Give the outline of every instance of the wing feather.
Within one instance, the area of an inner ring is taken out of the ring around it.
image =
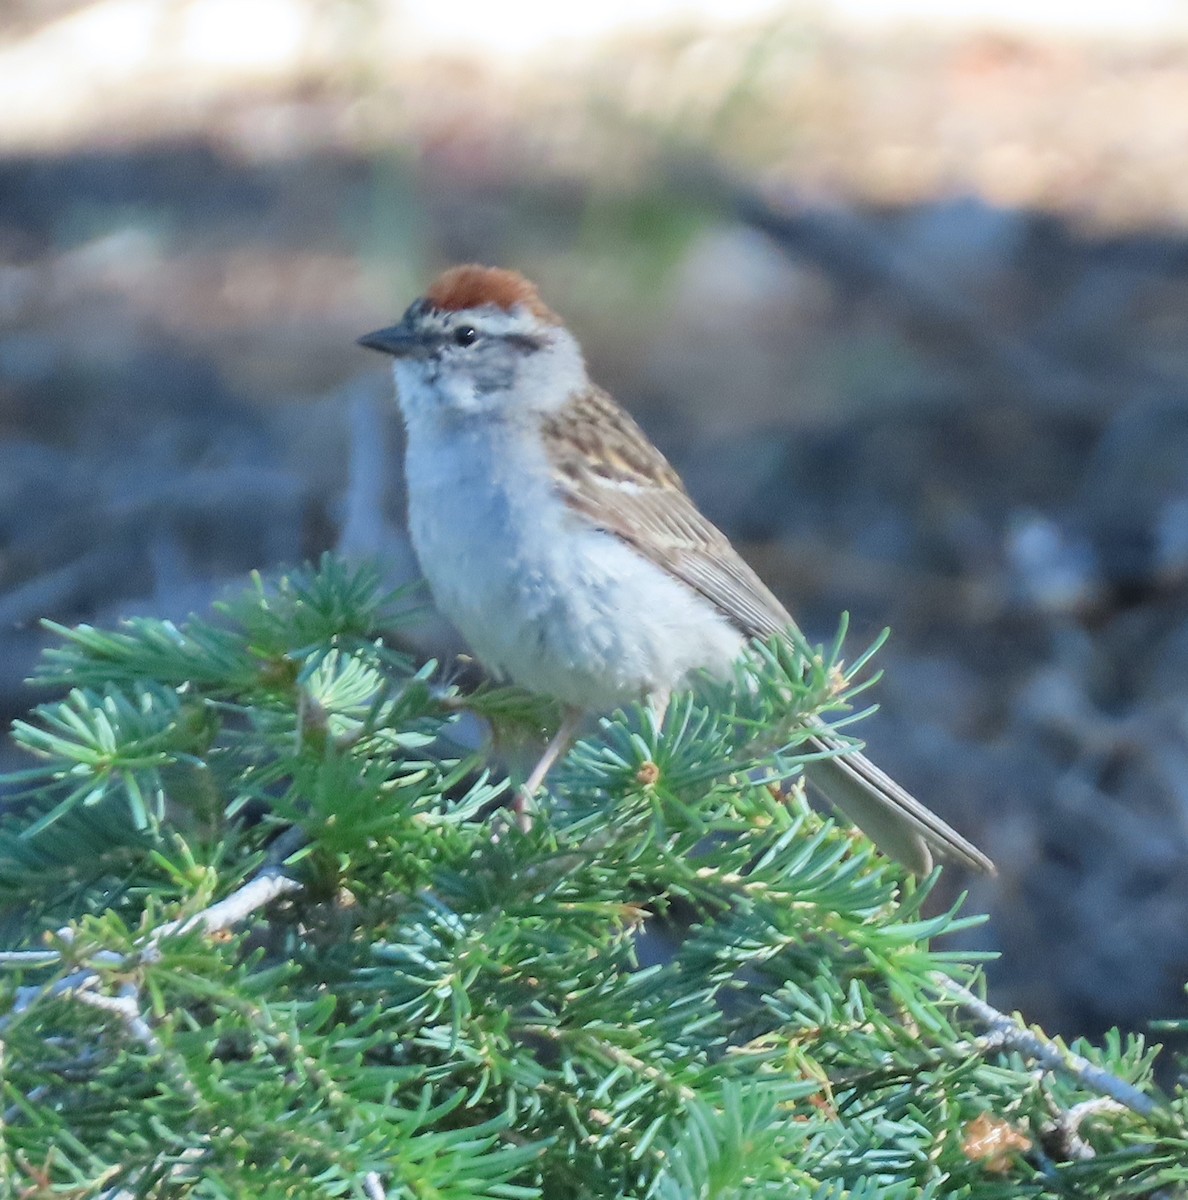
[[[566,503],[597,526],[627,541],[643,555],[706,598],[746,636],[767,638],[793,624],[790,614],[735,550],[725,535],[697,509],[674,470],[630,416],[600,389],[590,388],[546,420],[543,433],[559,491]]]
[[[632,545],[639,553],[703,596],[747,637],[766,638],[789,629],[795,622],[781,603],[738,554],[723,533],[697,509],[674,470],[630,416],[600,389],[591,388],[545,419],[545,443],[559,493],[573,511]],[[807,778],[887,851],[919,874],[931,869],[930,846],[974,869],[994,874],[993,862],[857,751],[808,764]],[[813,740],[821,748],[837,750],[841,746],[824,728]]]

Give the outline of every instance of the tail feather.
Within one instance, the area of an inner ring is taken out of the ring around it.
[[[843,752],[811,762],[805,770],[808,782],[870,837],[886,853],[902,863],[915,873],[924,874],[931,870],[933,852],[958,861],[978,872],[993,875],[997,870],[990,859],[859,752],[842,750],[843,744],[826,733],[813,738],[811,743],[816,750]]]

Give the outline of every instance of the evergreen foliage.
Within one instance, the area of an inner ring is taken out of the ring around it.
[[[1188,1102],[1148,1097],[1154,1053],[1133,1037],[1074,1049],[1116,1080],[1123,1103],[1097,1095],[1093,1075],[1041,1036],[975,1024],[961,987],[977,988],[976,966],[930,944],[965,918],[924,914],[927,894],[852,832],[819,817],[789,784],[802,762],[795,719],[846,712],[863,662],[841,669],[841,641],[823,651],[783,644],[759,648],[736,682],[674,699],[661,729],[647,712],[614,715],[568,756],[528,831],[507,818],[505,785],[451,737],[461,707],[537,724],[550,714],[507,688],[466,697],[385,644],[382,634],[416,617],[406,596],[385,594],[377,571],[323,563],[250,591],[208,620],[127,622],[116,632],[61,628],[40,677],[66,691],[13,729],[39,765],[12,778],[0,826],[0,1089],[0,1188],[17,1197],[412,1197],[439,1200],[637,1197],[676,1200],[770,1196],[881,1198],[1180,1195],[1188,1184]],[[1072,1070],[1037,1069],[1038,1046]]]

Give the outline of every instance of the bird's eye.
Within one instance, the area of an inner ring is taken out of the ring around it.
[[[453,336],[455,343],[459,346],[464,347],[469,346],[477,340],[478,334],[475,328],[468,326],[463,326],[455,329]]]

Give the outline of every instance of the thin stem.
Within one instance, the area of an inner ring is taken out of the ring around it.
[[[1152,1116],[1160,1108],[1156,1101],[1122,1079],[1108,1072],[1067,1048],[1058,1045],[1045,1035],[1027,1027],[1017,1019],[1001,1012],[946,975],[935,973],[931,978],[938,990],[991,1030],[991,1045],[1015,1050],[1039,1063],[1045,1070],[1064,1073],[1074,1078],[1087,1088],[1111,1099],[1143,1116]]]

